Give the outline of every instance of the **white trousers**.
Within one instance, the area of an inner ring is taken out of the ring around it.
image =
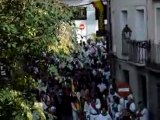
[[[90,115],[90,120],[98,120],[98,115]]]

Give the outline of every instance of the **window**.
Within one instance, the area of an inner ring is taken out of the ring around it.
[[[146,39],[145,35],[146,37],[145,33],[146,27],[145,26],[145,22],[144,9],[137,9],[136,12],[136,30],[135,28],[136,36],[136,40],[138,41],[142,41],[146,40]]]
[[[128,15],[128,14],[127,10],[122,10],[121,13],[121,33],[127,23]],[[128,56],[129,47],[126,39],[122,38],[122,55],[127,56]]]
[[[128,15],[128,14],[127,10],[122,10],[121,13],[121,29],[123,29],[127,23]]]
[[[138,75],[139,79],[139,83],[140,91],[142,96],[142,100],[145,106],[147,107],[147,84],[146,77],[143,75]]]
[[[130,79],[129,72],[128,70],[123,70],[123,78],[125,81],[125,82],[129,83]]]
[[[156,32],[157,34],[156,35],[157,41],[159,44],[160,40],[160,33],[159,35],[160,31],[160,8],[156,8],[156,23],[155,28],[156,26]]]

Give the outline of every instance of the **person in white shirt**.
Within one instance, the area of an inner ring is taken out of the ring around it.
[[[85,120],[89,120],[90,110],[90,98],[89,98],[85,101],[84,106],[84,110]]]
[[[106,88],[107,88],[105,84],[101,81],[102,82],[97,85],[97,86],[99,89],[102,94]]]
[[[112,113],[113,112],[112,107],[112,106],[114,102],[114,97],[117,96],[118,98],[118,94],[114,91],[112,87],[111,87],[109,91],[109,94],[107,99],[107,103],[109,107],[109,111]]]
[[[105,67],[104,72],[103,70],[103,75],[107,81],[108,79],[109,81],[109,78],[111,74],[109,69],[111,69],[109,67]]]
[[[124,108],[125,110],[125,99],[124,98],[120,96],[120,104],[123,110]]]
[[[131,119],[132,118],[135,118],[136,108],[135,101],[134,103],[133,95],[131,93],[128,97],[127,110],[130,114]]]
[[[128,107],[130,111],[134,113],[136,110],[136,106],[134,101],[133,96],[131,93],[128,97],[128,101],[127,105],[128,103],[127,107]]]
[[[149,120],[149,114],[147,108],[145,108],[142,101],[138,102],[139,109],[137,110],[136,115],[138,119],[139,120]]]
[[[90,120],[97,120],[97,116],[98,117],[101,106],[101,104],[100,99],[95,96],[94,97],[94,98],[91,103],[89,107],[90,107],[90,111],[89,109],[90,113]]]
[[[114,96],[114,102],[112,106],[112,115],[114,119],[115,120],[121,119],[120,118],[120,117],[122,113],[122,107],[120,103],[120,98],[116,96]]]
[[[106,110],[106,108],[102,108],[102,110],[101,114],[98,115],[97,120],[112,120],[111,116],[110,115]]]

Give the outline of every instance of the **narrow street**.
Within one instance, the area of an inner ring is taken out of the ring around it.
[[[58,67],[58,73],[62,77],[55,76],[54,78],[50,78],[45,82],[43,82],[43,87],[42,85],[39,91],[41,93],[37,96],[41,102],[44,110],[48,119],[52,119],[53,115],[57,120],[128,120],[136,118],[140,114],[136,113],[136,109],[137,111],[134,101],[133,95],[128,91],[122,92],[123,85],[120,93],[116,85],[116,84],[112,82],[109,62],[108,55],[106,52],[106,48],[105,41],[96,41],[88,40],[87,43],[81,42],[78,46],[78,51],[77,51],[69,57],[69,60],[61,61],[57,59],[58,63],[56,63]],[[140,105],[143,103],[139,103]],[[126,89],[128,88],[123,88]]]
[[[160,120],[160,51],[160,0],[0,0],[0,120]]]

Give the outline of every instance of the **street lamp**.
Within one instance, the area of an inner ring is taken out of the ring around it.
[[[125,39],[130,40],[131,39],[132,31],[128,26],[129,25],[125,25],[125,26],[122,31],[122,38]]]
[[[129,44],[128,43],[130,42],[132,31],[128,26],[129,25],[125,25],[125,26],[122,31],[122,55],[127,56],[128,56],[129,52]]]

